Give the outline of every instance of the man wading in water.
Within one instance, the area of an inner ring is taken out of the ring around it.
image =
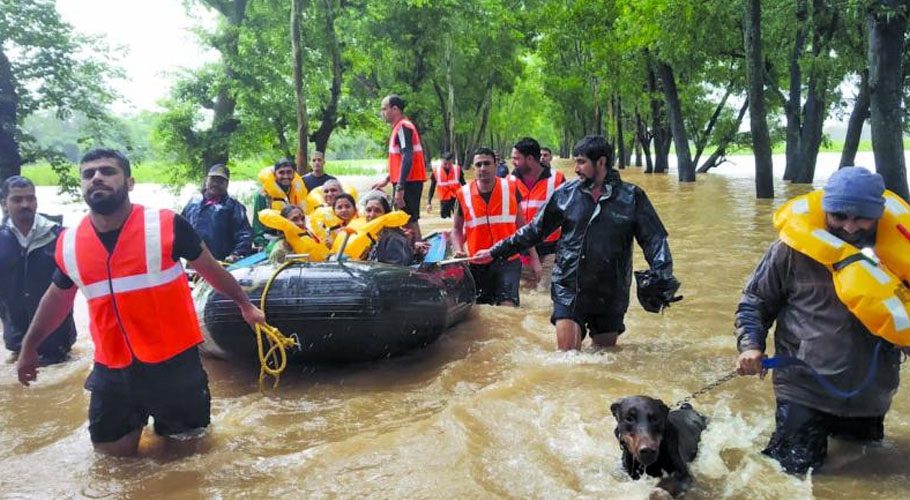
[[[899,384],[900,352],[890,343],[872,334],[840,299],[829,267],[811,257],[812,251],[800,238],[877,250],[877,225],[885,210],[883,177],[859,167],[844,167],[830,177],[820,203],[805,197],[790,202],[791,215],[780,219],[781,238],[768,249],[745,288],[735,316],[737,342],[740,353],[736,364],[742,375],[765,374],[762,365],[769,325],[777,324],[774,336],[775,356],[799,359],[806,364],[774,371],[773,383],[776,400],[776,429],[763,453],[777,460],[787,473],[804,474],[811,468],[821,468],[826,457],[829,436],[852,441],[879,442],[884,437],[884,419]],[[848,397],[832,394],[812,376],[813,369],[838,388],[862,387],[861,391]],[[817,215],[818,227],[804,223],[803,214],[807,219]],[[846,266],[867,265],[861,259]],[[867,385],[860,385],[868,375],[872,377]],[[776,225],[785,211],[774,216]],[[865,296],[870,290],[857,290]],[[806,204],[797,209],[794,203]]]
[[[658,216],[643,190],[635,185],[621,181],[618,172],[612,168],[612,148],[602,136],[587,136],[575,145],[574,151],[577,179],[567,182],[553,194],[531,222],[520,229],[515,235],[476,255],[474,261],[482,263],[539,245],[549,235],[561,227],[562,232],[558,242],[559,252],[552,273],[551,296],[555,306],[550,321],[556,325],[557,343],[559,350],[579,350],[588,328],[594,345],[602,347],[615,345],[617,338],[625,329],[623,321],[628,305],[632,274],[632,242],[633,236],[643,250],[650,267],[647,286],[639,286],[639,299],[648,311],[657,312],[674,300],[674,295],[679,286],[672,274],[672,260],[665,230]]]
[[[118,456],[136,455],[143,427],[152,415],[156,434],[180,440],[201,436],[210,421],[210,397],[207,378],[196,346],[203,341],[180,257],[186,259],[211,286],[237,303],[246,322],[252,326],[266,321],[263,312],[254,306],[232,276],[219,265],[186,220],[170,210],[146,208],[131,203],[128,195],[134,184],[128,159],[119,151],[99,149],[88,152],[80,162],[81,192],[91,211],[77,226],[61,233],[56,250],[57,271],[41,302],[24,340],[17,366],[19,381],[26,386],[36,380],[39,363],[36,347],[70,315],[78,286],[88,301],[92,339],[95,345],[94,366],[85,387],[92,392],[89,409],[89,430],[95,450]]]

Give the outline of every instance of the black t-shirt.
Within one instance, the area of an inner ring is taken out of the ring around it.
[[[171,257],[175,262],[182,258],[188,261],[196,260],[202,254],[202,241],[189,222],[179,214],[175,214],[174,225],[174,243]],[[97,235],[109,253],[112,253],[120,236],[121,228],[110,232],[101,233],[96,230]],[[58,267],[53,276],[52,281],[59,289],[70,289],[74,283],[64,271]]]
[[[317,177],[312,172],[304,175],[302,179],[308,191],[312,191],[314,189],[323,185],[329,180],[336,179],[334,176],[325,173],[321,176]]]

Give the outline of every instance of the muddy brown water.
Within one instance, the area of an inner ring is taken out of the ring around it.
[[[656,480],[631,481],[622,470],[609,404],[623,395],[648,394],[673,403],[729,371],[736,356],[731,319],[741,287],[774,236],[769,215],[786,198],[809,189],[777,183],[778,200],[757,202],[747,166],[727,166],[727,172],[701,177],[695,185],[679,185],[673,176],[647,176],[632,170],[622,175],[646,189],[668,229],[684,300],[662,315],[649,314],[633,303],[617,349],[602,352],[556,353],[547,294],[523,290],[520,309],[475,306],[468,320],[445,333],[436,343],[421,351],[382,362],[339,368],[290,367],[276,392],[258,393],[255,367],[206,358],[213,396],[213,424],[207,437],[188,445],[169,443],[146,431],[138,459],[115,459],[93,454],[87,430],[88,393],[81,388],[92,362],[83,300],[75,308],[81,335],[70,363],[41,370],[38,383],[27,389],[17,385],[13,365],[0,365],[0,497],[179,498],[224,498],[278,495],[315,498],[368,496],[379,498],[646,498]],[[696,484],[686,498],[905,498],[910,485],[910,407],[905,388],[898,392],[886,421],[886,441],[878,447],[832,442],[826,472],[801,479],[782,474],[776,464],[760,455],[773,427],[773,399],[769,380],[739,378],[694,401],[694,407],[712,419],[692,468]],[[68,224],[78,220],[82,205],[60,205],[49,189],[39,190],[41,209],[66,212]],[[140,202],[174,200],[156,186],[140,186],[132,198]],[[424,231],[449,227],[437,215],[424,220]],[[636,270],[644,266],[640,251],[636,251]],[[820,169],[819,185],[830,170]]]

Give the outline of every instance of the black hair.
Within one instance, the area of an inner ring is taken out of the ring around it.
[[[29,188],[27,187],[35,188],[34,183],[29,179],[20,175],[15,175],[6,179],[0,186],[0,200],[6,200],[9,195],[10,190],[13,188]]]
[[[353,196],[348,193],[342,193],[337,195],[334,201],[332,207],[334,211],[336,203],[337,205],[338,200],[343,199],[348,200],[355,209],[356,210],[357,205],[355,200]]]
[[[85,163],[101,159],[115,159],[126,177],[131,177],[131,168],[129,159],[121,152],[115,149],[99,148],[95,148],[85,153],[80,160],[80,164],[85,164]]]
[[[534,139],[530,137],[523,137],[513,146],[520,154],[527,156],[531,156],[539,162],[541,149],[540,144]]]
[[[573,148],[573,156],[583,156],[595,163],[602,157],[606,157],[606,165],[608,169],[613,167],[613,147],[603,136],[597,135],[589,135],[578,141]]]
[[[296,205],[292,204],[287,204],[289,205],[284,206],[280,212],[281,216],[287,219],[293,210],[300,210],[306,217],[306,212],[300,207]]]
[[[493,157],[495,162],[497,156],[493,149],[485,146],[481,146],[474,150],[474,156],[479,155],[487,155]]]
[[[386,97],[387,102],[390,107],[397,107],[403,112],[405,108],[406,103],[399,95],[395,94],[391,94]]]
[[[544,146],[540,147],[540,149],[541,152],[545,151],[551,154],[552,156],[552,150],[548,147],[543,147]]]
[[[449,152],[445,152],[442,156],[443,160],[448,161],[450,161],[454,160],[455,156],[453,153]]]

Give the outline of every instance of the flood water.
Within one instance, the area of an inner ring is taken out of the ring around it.
[[[728,165],[685,186],[671,176],[647,176],[632,168],[621,175],[646,190],[668,229],[683,300],[661,315],[647,314],[633,300],[618,347],[604,352],[556,353],[548,294],[523,290],[519,309],[476,306],[468,318],[424,350],[383,362],[340,368],[290,367],[277,391],[258,392],[256,367],[205,359],[213,395],[212,425],[208,436],[189,445],[165,442],[147,429],[141,445],[142,459],[114,459],[93,453],[85,421],[89,396],[81,387],[91,367],[91,343],[87,336],[85,303],[80,299],[75,310],[81,333],[71,363],[41,370],[37,384],[27,389],[17,384],[13,365],[0,364],[0,497],[179,498],[288,497],[461,498],[646,498],[657,480],[631,481],[622,470],[609,403],[625,395],[648,394],[671,404],[732,370],[736,354],[732,317],[743,284],[774,236],[770,215],[785,199],[810,189],[776,182],[776,201],[755,201],[750,165]],[[770,379],[737,378],[692,403],[711,420],[692,468],[696,483],[686,498],[905,498],[910,486],[910,399],[905,388],[898,392],[886,421],[886,440],[881,446],[867,447],[831,441],[826,472],[801,479],[788,476],[760,454],[773,428],[773,399]],[[69,225],[78,220],[83,205],[61,205],[51,189],[39,189],[39,210],[66,214]],[[174,197],[153,186],[138,186],[133,201],[175,207]],[[818,185],[822,185],[837,157],[820,160]],[[423,220],[424,231],[449,227],[436,216]],[[636,270],[645,267],[640,251],[636,250]]]

